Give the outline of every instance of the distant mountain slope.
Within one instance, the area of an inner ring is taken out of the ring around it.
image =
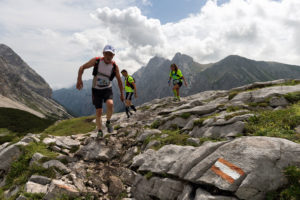
[[[0,102],[0,105],[3,104],[3,107],[8,107],[21,109],[26,111],[33,110],[36,112],[30,112],[40,117],[68,118],[71,117],[70,116],[63,107],[51,99],[52,91],[48,84],[46,83],[44,79],[40,76],[32,69],[10,48],[4,44],[0,44],[0,94],[2,97],[3,102]],[[7,101],[6,97],[11,100],[12,101]]]
[[[75,85],[67,89],[61,89],[54,91],[52,97],[58,102],[66,108],[71,114],[75,116],[90,115],[94,113],[95,111],[94,107],[92,104],[91,89],[92,85],[92,81],[90,80],[88,81],[83,81],[83,83],[84,87],[79,91],[77,90]]]
[[[229,89],[258,81],[267,81],[281,79],[296,79],[300,77],[300,66],[295,66],[272,62],[255,61],[235,55],[229,56],[216,63],[206,64],[205,65],[195,62],[191,56],[178,53],[170,60],[159,57],[152,58],[146,66],[141,68],[132,75],[136,80],[138,92],[138,99],[133,100],[135,104],[139,105],[157,98],[161,98],[172,95],[171,87],[168,86],[168,80],[171,63],[176,63],[182,71],[188,82],[188,87],[183,86],[181,90],[181,96],[185,96],[195,94],[202,91],[210,90]],[[65,89],[54,91],[53,98],[63,105],[69,110],[75,113],[79,116],[94,114],[95,111],[90,99],[91,93],[90,85],[91,80],[86,82],[88,85],[83,92],[75,93],[75,86],[66,90]],[[115,111],[124,111],[124,106],[119,100],[119,90],[115,81],[113,85],[114,93],[114,103]],[[74,101],[78,102],[75,106],[71,105]]]

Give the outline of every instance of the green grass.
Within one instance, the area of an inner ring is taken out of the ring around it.
[[[286,99],[291,103],[295,103],[299,101],[300,101],[300,92],[292,92],[294,93],[289,93],[284,95],[285,100]]]
[[[24,193],[24,196],[31,200],[42,200],[45,195],[46,194],[38,193]]]
[[[87,133],[94,130],[96,125],[92,122],[95,118],[94,116],[90,116],[88,117],[84,117],[76,118],[65,120],[62,121],[57,124],[51,126],[44,131],[45,134],[53,135],[58,136],[66,136],[84,133]]]
[[[241,106],[229,106],[226,108],[226,112],[233,112],[243,109],[243,107]]]
[[[151,147],[155,150],[157,150],[166,145],[172,144],[176,145],[187,146],[198,146],[193,143],[190,143],[186,140],[191,137],[190,136],[186,134],[180,134],[180,130],[176,129],[178,130],[162,130],[162,133],[153,137],[154,136],[150,136],[143,142],[147,145],[150,141],[156,140],[160,142],[158,145]],[[164,138],[160,138],[163,134],[167,134],[168,136]],[[203,139],[203,143],[205,141],[211,140],[209,139]],[[201,143],[201,138],[200,141]]]
[[[184,119],[188,119],[191,115],[191,113],[183,113],[178,117],[180,117]]]
[[[139,107],[138,110],[145,111],[150,109],[152,107],[150,106],[141,106],[143,107]]]
[[[7,175],[6,184],[3,188],[7,189],[14,185],[24,185],[27,181],[30,176],[35,174],[38,175],[46,176],[50,178],[55,178],[55,172],[53,168],[46,169],[38,165],[34,164],[30,166],[29,165],[29,164],[34,153],[38,152],[49,158],[54,158],[58,155],[57,154],[48,150],[46,145],[42,143],[30,143],[29,145],[24,147],[20,147],[23,153],[20,157],[19,159],[12,163],[11,167]]]
[[[4,143],[5,142],[10,142],[27,134],[28,133],[37,133],[41,132],[51,125],[55,122],[55,119],[51,118],[40,118],[30,113],[21,110],[9,108],[0,108],[0,133],[6,132],[9,133],[5,136],[0,136],[0,144]]]
[[[10,142],[14,143],[18,142],[21,138],[23,134],[21,134],[15,133],[5,128],[0,128],[0,144],[2,144],[6,142]]]
[[[268,107],[269,105],[269,103],[267,102],[252,102],[248,103],[249,106],[254,107]]]
[[[194,126],[198,126],[199,127],[203,126],[203,122],[207,119],[203,118],[201,118],[199,119],[194,121]]]
[[[267,200],[296,200],[300,199],[300,168],[299,168],[295,166],[290,166],[286,168],[284,173],[288,180],[288,184],[283,188],[282,188],[277,191],[273,191],[268,193],[266,197]]]
[[[114,125],[114,130],[118,130],[122,128],[119,124],[115,126]]]
[[[240,93],[240,91],[231,91],[228,96],[228,100],[229,100],[233,99],[236,95]]]
[[[149,171],[143,176],[148,180],[152,177],[153,177],[154,174],[150,171]]]
[[[150,126],[151,129],[155,129],[159,128],[160,124],[161,126],[161,121],[159,120],[155,120]]]
[[[249,118],[246,127],[246,135],[261,136],[278,137],[287,139],[296,142],[300,143],[300,134],[295,132],[294,128],[300,124],[300,104],[295,104],[286,109],[273,111],[262,111],[258,112],[255,116]]]

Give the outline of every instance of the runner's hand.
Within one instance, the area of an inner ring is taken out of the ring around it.
[[[137,94],[135,92],[135,98],[138,98]]]
[[[185,84],[186,88],[188,86],[186,81]]]
[[[124,94],[121,94],[120,99],[123,103],[124,99],[125,101]]]
[[[83,84],[82,80],[78,80],[76,86],[77,89],[80,90],[83,88]]]

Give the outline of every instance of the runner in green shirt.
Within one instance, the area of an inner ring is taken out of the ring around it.
[[[126,112],[128,118],[129,118],[131,113],[130,112],[130,108],[136,112],[136,108],[135,107],[132,103],[132,99],[133,93],[136,99],[137,97],[137,91],[135,81],[133,77],[127,74],[129,73],[125,70],[122,70],[121,73],[125,79],[125,90],[126,94],[125,98]]]
[[[180,99],[179,90],[182,85],[183,80],[186,87],[187,85],[187,83],[182,73],[180,69],[179,70],[176,64],[172,64],[170,67],[171,71],[170,70],[169,80],[168,82],[170,86],[170,82],[173,78],[173,86],[174,100],[176,100],[180,101]]]

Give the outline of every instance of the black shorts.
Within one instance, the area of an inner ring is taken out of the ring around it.
[[[94,105],[96,109],[102,108],[103,101],[104,103],[109,99],[113,99],[113,95],[112,88],[100,89],[98,89],[92,88],[92,100]]]
[[[131,101],[132,100],[133,92],[126,92],[125,100],[126,98],[126,100],[130,100]]]
[[[177,85],[180,87],[181,87],[183,83],[182,82],[181,80],[180,82],[179,82],[175,84],[173,83],[174,86]]]

